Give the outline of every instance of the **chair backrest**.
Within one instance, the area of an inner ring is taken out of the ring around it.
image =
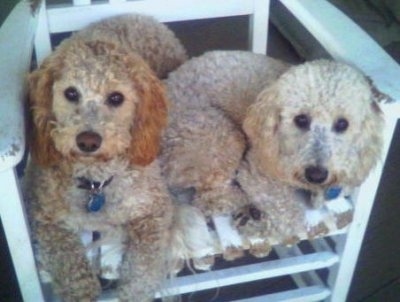
[[[269,10],[269,0],[226,0],[222,1],[208,0],[194,0],[190,1],[174,0],[147,0],[143,1],[131,0],[111,0],[105,1],[73,0],[72,3],[62,4],[53,4],[49,0],[47,6],[43,4],[40,9],[39,13],[39,21],[36,33],[35,46],[37,58],[39,63],[51,52],[50,34],[52,34],[76,31],[92,23],[108,17],[132,12],[150,15],[154,17],[161,22],[169,22],[244,15],[255,16],[253,15],[262,16],[261,23],[267,27],[268,14]],[[265,49],[266,45],[260,45],[261,52],[265,53]],[[260,22],[258,19],[254,22]]]
[[[328,53],[336,60],[342,61],[354,66],[363,71],[366,75],[370,77],[379,88],[395,99],[400,101],[400,85],[396,85],[393,79],[399,78],[400,74],[400,68],[398,63],[392,58],[364,31],[348,17],[344,15],[341,11],[326,1],[290,0],[280,0],[286,7],[321,44]]]

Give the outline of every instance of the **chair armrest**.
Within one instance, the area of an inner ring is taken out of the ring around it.
[[[36,21],[31,12],[29,2],[25,0],[18,3],[4,22],[0,29],[0,90],[1,94],[0,109],[0,172],[16,166],[22,158],[25,150],[24,101],[26,97],[26,75],[30,66],[34,34],[36,27]]]
[[[388,55],[374,40],[349,18],[338,9],[327,1],[323,0],[316,1],[302,0],[279,0],[305,27],[321,44],[334,59],[345,62],[358,68],[371,78],[376,86],[383,92],[389,95],[395,100],[400,101],[400,87],[398,79],[400,79],[400,69],[399,64]]]

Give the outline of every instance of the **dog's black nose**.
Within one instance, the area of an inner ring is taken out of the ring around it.
[[[102,141],[102,137],[97,133],[92,131],[86,131],[79,133],[76,138],[76,143],[79,149],[84,152],[90,153],[95,151],[99,149],[101,145]]]
[[[310,166],[305,169],[305,178],[306,178],[308,182],[315,184],[320,184],[324,182],[327,179],[328,175],[328,171],[326,168],[318,166]]]

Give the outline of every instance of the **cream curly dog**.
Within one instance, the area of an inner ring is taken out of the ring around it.
[[[163,139],[162,166],[170,187],[177,194],[187,191],[193,191],[193,203],[207,215],[232,214],[243,233],[251,237],[261,236],[279,242],[294,242],[299,232],[307,232],[306,209],[320,209],[324,201],[348,194],[364,180],[379,158],[381,147],[382,115],[376,102],[377,92],[360,72],[344,64],[326,60],[319,60],[292,67],[271,58],[246,52],[232,51],[216,51],[188,61],[169,76],[166,82],[169,96],[172,103],[170,123]],[[307,193],[311,199],[303,198]]]
[[[79,236],[82,231],[100,231],[100,240],[105,243],[116,238],[123,238],[124,246],[123,256],[119,271],[120,275],[118,293],[120,301],[151,301],[167,272],[167,263],[173,213],[173,207],[156,159],[161,133],[167,122],[167,102],[163,85],[157,76],[162,77],[182,63],[186,58],[185,50],[169,29],[148,16],[128,15],[109,19],[93,25],[64,41],[29,78],[29,95],[32,114],[31,161],[27,170],[28,207],[32,222],[33,236],[37,240],[44,266],[50,272],[56,292],[66,301],[95,301],[101,290],[96,274],[86,258],[86,251]]]

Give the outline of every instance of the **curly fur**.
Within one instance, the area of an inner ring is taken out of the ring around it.
[[[305,221],[305,212],[308,206],[296,190],[301,189],[309,191],[314,195],[322,195],[327,188],[334,186],[343,187],[347,193],[362,182],[380,157],[383,118],[376,102],[376,90],[362,74],[348,65],[326,60],[319,60],[292,67],[271,58],[246,52],[217,51],[208,53],[185,63],[166,80],[167,89],[172,104],[171,119],[162,141],[162,168],[170,187],[177,191],[190,188],[195,188],[193,203],[207,215],[228,214],[241,217],[245,209],[254,206],[261,212],[255,219],[240,227],[243,233],[253,237],[272,238],[279,242],[296,242],[297,234],[308,231]],[[327,179],[318,184],[308,181],[304,175],[307,167],[315,165],[324,167],[328,172]],[[294,123],[294,118],[301,114],[307,115],[311,121],[308,129],[301,129]],[[334,130],[334,126],[340,117],[350,122],[348,128],[342,134]]]
[[[382,117],[374,99],[370,84],[364,76],[349,66],[335,62],[321,60],[294,67],[280,77],[276,83],[261,92],[256,101],[250,108],[244,122],[243,128],[252,143],[252,149],[259,168],[274,177],[296,187],[317,191],[321,188],[321,185],[308,182],[304,177],[304,170],[307,166],[322,165],[329,171],[328,178],[322,185],[324,187],[337,184],[352,187],[360,185],[375,164],[380,155],[381,144]],[[293,119],[300,114],[310,115],[311,125],[309,130],[305,131],[294,126]],[[343,133],[334,132],[334,125],[338,118],[346,118],[349,122],[349,128]]]
[[[157,22],[154,18],[141,15],[131,15],[123,15],[116,18],[110,18],[94,24],[77,33],[77,36],[87,41],[94,41],[99,40],[108,42],[128,50],[131,50],[143,58],[159,78],[165,78],[169,72],[175,69],[187,59],[186,51],[172,31],[168,30],[163,24]]]
[[[95,301],[100,292],[100,286],[95,272],[88,262],[85,249],[79,239],[81,231],[100,231],[102,241],[115,237],[125,238],[123,258],[120,268],[119,297],[121,301],[151,301],[167,272],[166,264],[171,234],[173,207],[166,187],[160,175],[160,170],[156,158],[159,148],[161,133],[167,122],[167,101],[164,87],[157,76],[164,76],[186,59],[185,51],[178,41],[168,29],[151,18],[137,15],[130,15],[110,19],[91,26],[66,40],[29,77],[29,96],[32,113],[31,162],[27,170],[27,194],[34,236],[38,242],[45,267],[51,274],[56,292],[66,301]],[[77,187],[79,177],[101,182],[113,177],[112,182],[103,189],[106,199],[104,207],[99,212],[87,212],[86,207],[89,195],[88,191]],[[77,136],[86,131],[95,132],[101,139],[98,149],[92,151],[82,150],[77,141]],[[123,96],[123,101],[115,106],[107,100],[115,91]],[[71,101],[64,95],[71,86],[78,92],[78,99]]]

